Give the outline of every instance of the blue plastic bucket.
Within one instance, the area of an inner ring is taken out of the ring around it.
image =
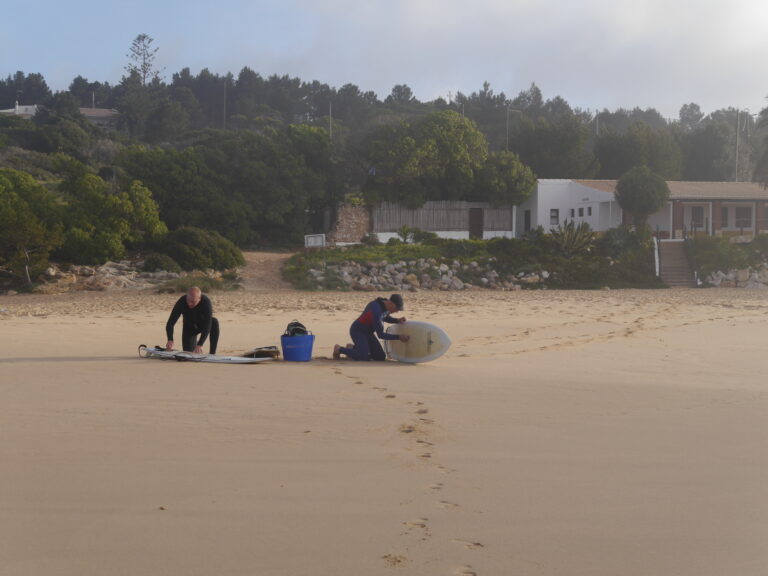
[[[307,335],[281,336],[281,343],[284,361],[310,361],[312,357],[312,351],[315,337],[312,333]]]

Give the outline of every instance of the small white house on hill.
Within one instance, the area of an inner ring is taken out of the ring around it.
[[[27,119],[34,117],[38,110],[38,105],[20,105],[17,100],[15,104],[14,108],[0,110],[0,114],[16,116]]]

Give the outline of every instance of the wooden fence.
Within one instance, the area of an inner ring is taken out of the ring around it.
[[[415,228],[426,231],[468,231],[470,227],[470,211],[476,214],[482,210],[482,229],[486,231],[513,231],[514,210],[511,206],[495,208],[486,203],[455,201],[428,201],[423,207],[416,209],[410,209],[398,204],[385,202],[372,209],[372,231],[377,233],[382,232],[395,232],[404,226]]]

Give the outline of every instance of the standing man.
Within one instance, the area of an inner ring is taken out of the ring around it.
[[[198,286],[188,288],[187,294],[178,299],[172,310],[166,325],[167,342],[165,350],[172,351],[174,344],[174,327],[180,316],[183,316],[182,339],[183,350],[197,354],[203,354],[202,347],[206,339],[210,336],[209,354],[215,354],[219,337],[219,324],[217,318],[213,317],[211,300],[203,294]]]
[[[393,323],[402,323],[406,322],[406,317],[394,318],[389,314],[404,310],[403,300],[401,294],[393,294],[387,299],[381,297],[369,303],[361,314],[352,324],[350,328],[350,335],[354,344],[347,347],[334,346],[333,359],[339,359],[342,354],[351,359],[365,361],[371,360],[378,361],[386,360],[386,355],[377,337],[386,340],[399,340],[407,343],[410,337],[404,334],[400,335],[385,333],[382,322]]]

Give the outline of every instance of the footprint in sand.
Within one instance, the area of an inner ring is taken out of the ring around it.
[[[427,527],[428,518],[423,517],[410,521],[404,523],[406,526],[419,528],[426,529]]]
[[[411,532],[415,529],[421,530],[421,540],[424,541],[431,537],[431,533],[427,524],[428,518],[419,518],[414,520],[402,523],[408,527],[407,533]]]
[[[459,505],[455,503],[448,501],[442,500],[438,502],[439,506],[445,509],[453,509],[459,507]]]
[[[423,453],[419,455],[419,458],[426,459],[428,459],[432,457],[432,454],[430,453]]]
[[[403,564],[407,562],[407,558],[403,556],[391,554],[387,554],[381,557],[386,562],[388,566],[398,566]]]
[[[462,545],[468,549],[474,550],[484,548],[483,544],[479,542],[475,542],[461,539],[453,539],[453,541]]]
[[[454,571],[454,576],[477,576],[477,572],[469,565],[465,565],[458,568]]]
[[[415,427],[411,425],[404,424],[400,426],[399,431],[402,433],[409,434],[414,432],[415,431]]]
[[[425,408],[421,408],[416,411],[416,414],[426,414],[430,411],[429,410]]]
[[[429,485],[427,488],[432,491],[439,491],[443,489],[444,484],[442,483],[436,483]]]
[[[392,394],[389,394],[384,397],[388,399],[392,399],[396,398],[396,395]]]

